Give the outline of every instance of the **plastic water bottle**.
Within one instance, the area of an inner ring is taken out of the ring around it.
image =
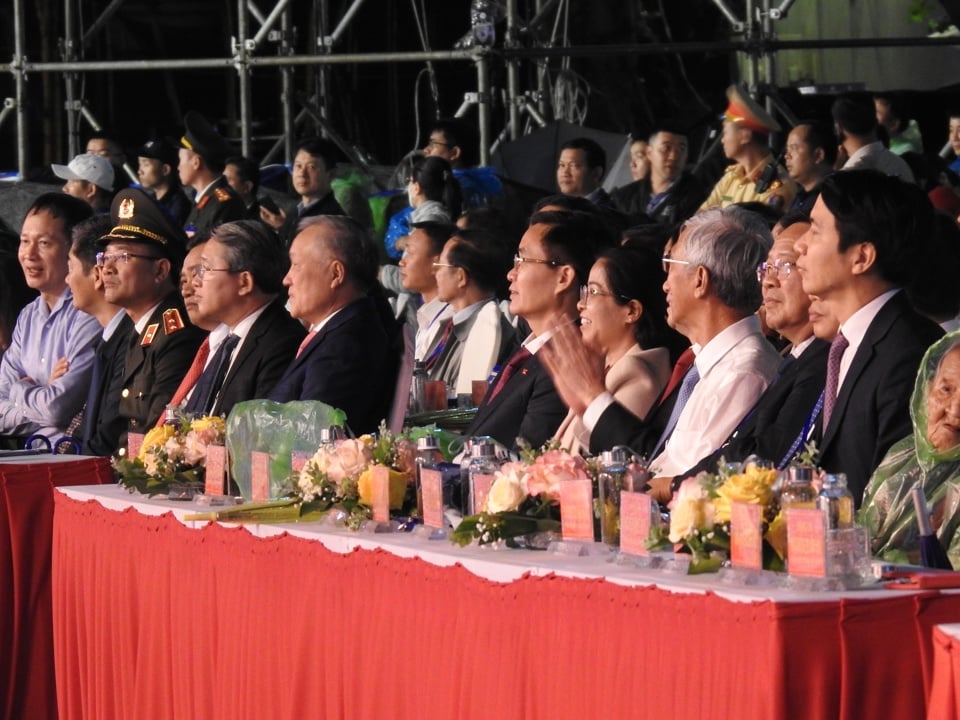
[[[416,449],[416,476],[415,480],[416,488],[417,513],[419,517],[423,518],[423,510],[421,476],[421,470],[425,468],[436,470],[443,459],[443,455],[440,449],[437,437],[432,434],[418,438]]]
[[[492,438],[484,436],[482,437],[474,438],[471,447],[471,458],[467,470],[467,500],[464,514],[469,515],[484,512],[485,501],[477,502],[477,475],[493,477],[499,466],[496,457],[496,449]]]
[[[601,452],[601,467],[598,477],[600,512],[600,526],[602,542],[612,547],[619,547],[620,537],[620,503],[621,493],[624,487],[628,471],[627,462],[627,453],[622,449],[615,449]]]
[[[802,508],[813,509],[817,507],[817,493],[812,484],[813,476],[813,468],[805,466],[790,466],[788,470],[788,482],[781,494],[781,507],[785,510],[789,508]]]
[[[854,501],[851,493],[847,486],[847,481],[844,473],[824,475],[823,483],[817,499],[817,507],[825,513],[826,526],[827,530],[838,530],[852,528],[854,524]]]

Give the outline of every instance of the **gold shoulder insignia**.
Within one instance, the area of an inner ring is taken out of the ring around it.
[[[222,188],[215,188],[214,193],[218,201],[222,203],[230,200],[230,195],[228,191]]]
[[[171,308],[164,311],[162,315],[165,335],[170,335],[182,329],[184,325],[182,318],[177,308]]]
[[[734,163],[732,164],[727,166],[724,171],[724,175],[734,172],[740,167],[738,163]]]
[[[152,343],[159,328],[159,323],[153,323],[148,326],[141,340],[140,345],[144,347],[148,346]]]
[[[783,184],[779,179],[776,179],[771,182],[769,190],[773,191],[777,190],[781,188]]]

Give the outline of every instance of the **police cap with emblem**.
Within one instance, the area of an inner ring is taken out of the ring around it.
[[[100,238],[100,245],[105,246],[111,242],[120,241],[135,242],[154,246],[178,268],[186,253],[186,237],[182,229],[178,228],[155,202],[144,191],[134,188],[126,188],[117,193],[111,207],[111,219],[115,225],[110,232]]]
[[[184,118],[184,133],[179,145],[196,153],[215,165],[222,166],[227,158],[233,153],[227,141],[221,136],[216,131],[203,116],[194,111],[189,111]]]
[[[724,119],[746,129],[763,134],[780,131],[781,127],[771,115],[765,111],[763,107],[753,100],[741,85],[732,85],[727,89],[728,106],[724,114]]]

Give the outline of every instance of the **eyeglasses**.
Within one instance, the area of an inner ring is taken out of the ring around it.
[[[431,266],[435,269],[442,268],[456,268],[460,266],[454,264],[438,262],[433,262]]]
[[[619,298],[628,303],[630,299],[620,294],[609,292],[602,290],[595,285],[580,286],[580,303],[586,306],[590,297],[602,296]]]
[[[563,263],[554,260],[523,257],[516,253],[513,260],[514,268],[518,268],[523,264],[527,263],[542,264],[552,267],[557,267],[563,264]]]
[[[758,265],[757,270],[757,275],[758,281],[762,283],[764,279],[775,275],[780,280],[785,280],[792,272],[796,264],[791,262],[778,259],[772,262],[763,262]]]
[[[111,262],[126,264],[133,258],[143,259],[153,261],[163,259],[159,256],[155,256],[126,252],[113,253],[101,252],[96,253],[96,262],[98,266],[102,267]]]
[[[667,255],[662,256],[662,261],[663,269],[665,274],[669,272],[669,264],[688,265],[693,264],[689,261],[680,259],[676,259],[672,258]]]
[[[196,278],[203,282],[206,273],[219,272],[225,272],[232,275],[235,272],[228,268],[213,268],[207,267],[201,264],[196,267],[195,270]]]

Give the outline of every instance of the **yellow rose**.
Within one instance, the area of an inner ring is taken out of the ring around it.
[[[786,558],[787,544],[787,529],[785,516],[782,510],[770,524],[764,537],[781,559]]]
[[[169,425],[162,425],[151,429],[146,433],[137,458],[144,460],[147,452],[155,448],[161,447],[170,439],[176,435],[176,428]]]
[[[392,469],[388,469],[389,483],[390,509],[398,509],[402,508],[408,482],[408,476]],[[373,485],[372,470],[368,468],[361,473],[357,482],[360,503],[369,507],[373,506]]]
[[[773,469],[762,469],[755,466],[749,466],[744,472],[730,476],[722,486],[717,490],[718,496],[714,501],[716,512],[716,521],[720,523],[729,522],[731,513],[730,506],[731,502],[740,502],[758,504],[764,507],[770,503],[773,497],[772,487],[777,477],[777,471]]]
[[[217,416],[204,416],[193,421],[190,426],[190,430],[201,432],[208,430],[214,431],[219,435],[225,434],[225,422],[224,418]]]

